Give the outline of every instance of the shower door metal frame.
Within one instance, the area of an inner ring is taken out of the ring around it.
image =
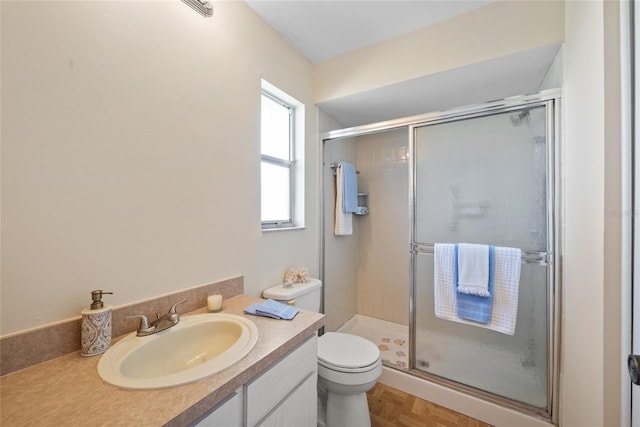
[[[558,373],[560,279],[561,275],[560,255],[562,250],[558,228],[560,224],[560,183],[557,177],[560,165],[558,148],[560,97],[559,91],[549,91],[534,95],[520,96],[446,113],[431,115],[421,122],[409,124],[410,204],[409,208],[411,233],[411,245],[409,346],[409,373],[503,406],[549,421],[556,422],[557,415]],[[547,265],[547,360],[547,407],[542,409],[522,403],[467,385],[416,369],[415,351],[416,339],[416,293],[415,280],[416,258],[419,254],[433,253],[433,246],[415,243],[417,235],[416,218],[416,206],[417,184],[415,158],[416,130],[421,127],[483,117],[533,107],[545,107],[547,142],[546,162],[547,244],[547,252],[533,252],[523,251],[522,262],[543,265]]]
[[[406,235],[411,243],[415,235],[415,180],[413,162],[414,128],[421,126],[489,115],[495,113],[543,105],[547,107],[547,225],[547,255],[543,261],[534,257],[530,262],[543,262],[551,264],[548,270],[547,310],[548,316],[547,343],[547,409],[542,410],[500,396],[417,370],[415,368],[415,316],[414,253],[411,257],[409,303],[409,342],[410,348],[408,373],[461,392],[557,424],[559,377],[558,379],[560,339],[560,313],[562,273],[561,259],[563,248],[559,229],[561,222],[563,208],[560,195],[560,129],[561,89],[552,89],[533,94],[512,97],[496,101],[453,109],[448,111],[423,114],[326,132],[320,135],[320,171],[319,178],[323,180],[328,165],[324,164],[324,142],[341,138],[354,137],[407,127],[409,128],[410,157],[409,162],[410,167],[409,218],[411,226]],[[321,279],[324,283],[325,269],[325,209],[321,212],[320,267]],[[324,188],[319,195],[319,206],[324,206],[325,193]],[[410,251],[416,249],[409,246]]]

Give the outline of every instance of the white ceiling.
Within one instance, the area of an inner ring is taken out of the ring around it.
[[[314,64],[378,42],[404,34],[488,4],[494,0],[376,0],[244,0],[249,6]]]
[[[270,0],[244,0],[247,4],[313,63],[321,62],[369,45],[410,32],[485,5],[493,0]],[[434,74],[371,90],[318,103],[319,107],[348,127],[454,108],[519,95],[533,93],[543,89],[542,82],[557,56],[560,46],[553,44],[439,73]]]

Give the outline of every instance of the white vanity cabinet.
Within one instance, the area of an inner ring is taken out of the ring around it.
[[[263,426],[283,427],[281,426],[312,427],[317,426],[317,336],[314,335],[244,386],[232,395],[214,408],[211,413],[196,425],[202,427],[214,426],[219,427]]]

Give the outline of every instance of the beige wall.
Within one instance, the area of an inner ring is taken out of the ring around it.
[[[254,295],[279,281],[287,266],[309,266],[311,275],[318,275],[316,113],[312,101],[311,65],[241,1],[214,2],[215,16],[205,19],[180,1],[95,2],[2,2],[2,335],[73,317],[89,304],[91,289],[104,289],[116,293],[104,299],[115,306],[241,274],[245,276],[245,291]],[[306,230],[262,233],[260,229],[259,132],[260,82],[262,77],[306,104],[306,186]]]
[[[565,217],[564,232],[565,250],[564,263],[561,384],[561,402],[560,421],[563,426],[589,426],[620,425],[621,396],[621,366],[625,358],[620,349],[621,328],[620,197],[620,141],[619,36],[618,2],[570,2],[566,3],[566,18],[564,124],[565,129],[564,146]]]
[[[602,306],[603,292],[602,286],[603,230],[603,152],[602,148],[603,132],[602,49],[602,21],[598,22],[597,8],[602,6],[595,2],[589,3],[591,10],[580,2],[568,2],[566,10],[567,34],[565,49],[565,79],[564,120],[565,128],[564,151],[564,187],[565,221],[563,225],[565,248],[564,262],[563,293],[561,388],[561,421],[563,425],[602,425],[603,416],[602,409],[603,388],[602,380],[603,318]],[[584,372],[589,372],[589,380],[585,385]],[[586,350],[589,357],[583,357]]]
[[[316,102],[324,101],[444,71],[522,51],[531,48],[564,41],[564,10],[562,1],[526,0],[521,1],[499,0],[488,5],[433,25],[314,65],[313,70],[314,98]]]

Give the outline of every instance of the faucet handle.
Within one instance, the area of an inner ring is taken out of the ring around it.
[[[170,308],[169,313],[169,314],[173,315],[177,315],[178,314],[176,309],[177,305],[182,304],[188,301],[188,299],[185,299],[176,303]]]
[[[149,323],[147,317],[144,315],[130,315],[132,316],[127,316],[124,321],[136,318],[140,318],[140,324],[138,330],[138,334],[142,332],[147,331],[150,329]]]

